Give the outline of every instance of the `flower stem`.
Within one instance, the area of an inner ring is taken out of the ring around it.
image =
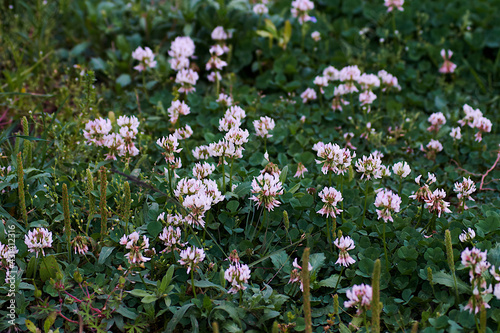
[[[233,170],[234,158],[232,158],[231,161],[230,172],[229,187],[229,191],[232,192],[232,180]]]
[[[327,217],[326,221],[327,229],[327,238],[331,253],[332,251],[333,253],[332,240],[332,235],[330,223],[330,217]]]
[[[334,289],[334,292],[336,292],[341,279],[342,274],[343,274],[345,267],[346,266],[342,266],[342,268],[338,279],[336,285]]]
[[[173,197],[174,195],[173,196],[172,180],[172,171],[170,167],[171,166],[168,166],[168,170],[169,186],[170,196]]]
[[[223,156],[222,159],[222,170],[223,184],[222,193],[225,194],[226,190],[225,167],[225,161]]]
[[[361,227],[363,226],[366,216],[367,207],[368,191],[368,182],[366,182],[365,185],[365,197],[364,206],[363,217],[361,225]]]
[[[344,223],[344,210],[343,197],[344,199],[343,192],[343,177],[344,179],[343,175],[340,175],[341,193],[342,197],[341,206],[342,213],[341,211],[342,223]]]
[[[422,203],[420,209],[421,212],[420,213],[419,219],[416,226],[414,227],[417,228],[418,228],[421,222],[423,214],[424,204],[425,203]]]
[[[196,293],[195,287],[194,284],[194,273],[192,268],[191,271],[191,282],[194,298],[197,298]]]
[[[403,178],[401,175],[400,178],[398,192],[399,197],[401,197],[402,184],[402,180]]]
[[[389,263],[387,251],[386,240],[386,222],[384,222],[383,227],[383,241],[384,251],[386,263],[386,269],[388,273],[389,271]]]

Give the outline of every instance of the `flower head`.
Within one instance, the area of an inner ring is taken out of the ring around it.
[[[329,216],[336,217],[342,210],[336,207],[338,203],[343,200],[342,195],[339,191],[332,187],[325,187],[319,194],[319,196],[324,204],[324,205],[317,213],[324,215],[328,218]]]
[[[180,252],[180,257],[181,259],[177,261],[182,265],[187,266],[187,273],[189,274],[191,270],[195,270],[198,266],[205,258],[205,253],[203,249],[194,247],[195,246],[190,246]]]
[[[139,265],[152,259],[143,256],[143,252],[149,250],[149,240],[144,234],[141,238],[138,232],[134,232],[128,236],[124,234],[120,240],[120,245],[125,245],[126,249],[130,250],[130,252],[124,255],[128,260],[130,264],[137,264]]]
[[[25,244],[27,245],[29,252],[34,252],[37,258],[40,251],[44,256],[44,249],[52,247],[52,232],[50,232],[45,228],[38,228],[29,231],[27,235],[25,235]]]
[[[272,130],[273,130],[275,126],[275,122],[272,118],[265,116],[266,117],[262,117],[258,120],[254,120],[253,124],[256,131],[256,135],[265,138],[269,138],[273,136],[268,132]]]
[[[476,235],[474,230],[472,228],[468,228],[466,231],[465,229],[461,235],[459,235],[459,240],[464,243],[468,241],[470,241],[475,238]]]
[[[395,174],[403,178],[405,178],[411,173],[411,169],[407,162],[405,161],[401,162],[399,162],[394,165],[392,169]]]
[[[152,51],[149,47],[145,47],[145,49],[141,48],[143,47],[138,47],[132,54],[132,58],[136,59],[137,60],[141,63],[133,68],[137,70],[140,72],[145,70],[148,68],[155,68],[157,64],[157,63],[154,59],[154,55]]]
[[[389,221],[393,222],[393,218],[391,214],[392,212],[396,212],[396,213],[400,211],[400,206],[402,201],[401,198],[390,190],[384,189],[378,191],[375,201],[375,206],[382,209],[377,209],[378,219],[382,218],[385,222]]]
[[[346,237],[342,236],[343,237],[337,238],[334,242],[334,243],[340,251],[338,261],[337,259],[336,264],[339,264],[344,266],[347,267],[352,264],[356,262],[355,261],[350,255],[347,251],[354,249],[355,247],[354,242],[351,237],[347,236]]]
[[[280,205],[280,201],[276,199],[277,196],[283,194],[283,190],[281,182],[279,180],[279,175],[273,175],[266,173],[264,173],[253,179],[252,184],[252,191],[255,195],[249,199],[255,201],[257,206],[263,205],[269,212]]]
[[[443,74],[452,73],[454,72],[457,66],[453,63],[450,60],[453,54],[454,53],[450,50],[446,50],[442,49],[440,53],[442,58],[443,58],[443,63],[439,70],[439,72]]]
[[[354,285],[352,289],[347,291],[346,295],[349,300],[344,303],[345,308],[354,307],[358,308],[357,314],[360,314],[368,310],[370,307],[372,299],[372,287],[368,285],[363,284],[359,285]]]

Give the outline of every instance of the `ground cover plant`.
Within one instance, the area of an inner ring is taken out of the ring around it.
[[[0,295],[1,332],[408,332],[492,332],[500,328],[500,185],[499,84],[500,58],[499,1],[304,0],[34,1],[1,1],[0,64]]]

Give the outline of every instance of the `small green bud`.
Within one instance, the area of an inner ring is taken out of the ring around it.
[[[432,285],[434,284],[433,281],[433,276],[432,269],[429,267],[427,267],[427,279],[428,279],[430,284]]]
[[[446,230],[445,233],[445,242],[447,258],[447,261],[451,271],[454,272],[455,272],[455,268],[453,252],[451,237],[451,234],[449,230]]]
[[[83,280],[83,278],[79,271],[77,270],[76,270],[73,275],[73,278],[76,282],[80,284]]]
[[[287,211],[285,211],[287,210],[283,211],[284,224],[287,231],[289,228],[289,219]]]
[[[109,111],[108,113],[108,117],[112,124],[113,123],[116,121],[116,117],[114,112],[113,111]]]
[[[62,280],[64,276],[63,275],[61,272],[57,272],[56,275],[56,279],[60,281],[61,280]]]
[[[34,293],[35,298],[41,298],[42,294],[42,291],[38,289],[36,289]]]

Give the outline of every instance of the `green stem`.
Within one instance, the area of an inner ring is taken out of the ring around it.
[[[404,177],[400,176],[400,179],[398,191],[398,195],[401,197],[402,184],[402,180],[403,178]]]
[[[421,223],[423,214],[424,204],[423,202],[420,207],[420,214],[419,219],[416,226],[414,227],[417,228],[418,228]]]
[[[142,80],[144,93],[147,99],[148,99],[148,95],[146,87],[146,75],[145,71],[146,70],[142,71]]]
[[[190,274],[191,272],[191,282],[194,298],[197,298],[196,293],[194,282],[194,274],[193,270],[194,270],[192,267]]]
[[[234,158],[232,158],[231,161],[230,172],[229,187],[229,191],[232,192],[232,180],[233,170]]]
[[[341,272],[340,273],[339,278],[334,289],[334,292],[336,292],[341,279],[341,277],[344,271],[345,267],[346,266],[342,266]]]
[[[361,225],[361,227],[363,226],[366,216],[367,207],[368,191],[368,182],[366,182],[365,185],[365,197],[364,206],[363,217]]]
[[[388,273],[389,271],[389,263],[387,251],[386,240],[386,222],[384,222],[383,227],[383,241],[384,251],[386,263],[386,269]]]
[[[226,190],[226,185],[225,168],[225,160],[223,156],[222,158],[222,170],[223,184],[222,193],[225,194]]]
[[[328,216],[326,220],[327,228],[327,238],[328,242],[331,252],[333,252],[332,241],[332,235],[330,223],[330,219]]]
[[[341,192],[342,197],[341,206],[341,211],[342,209],[341,215],[342,219],[342,223],[344,223],[344,202],[343,197],[344,199],[343,192],[343,177],[344,179],[343,175],[340,175]]]
[[[172,183],[172,171],[170,165],[168,167],[169,188],[171,198],[172,197],[174,196],[173,192]]]
[[[267,152],[267,136],[265,136],[264,139],[265,152]]]

